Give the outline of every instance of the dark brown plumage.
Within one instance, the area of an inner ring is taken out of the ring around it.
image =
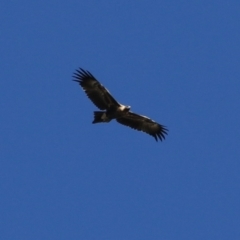
[[[125,106],[119,103],[114,99],[106,88],[88,71],[84,70],[80,68],[73,74],[73,80],[79,83],[83,89],[90,100],[101,110],[106,110],[104,111],[94,111],[94,118],[93,123],[109,122],[114,119],[121,124],[132,128],[139,131],[142,131],[154,137],[156,141],[165,139],[165,134],[166,136],[168,131],[166,127],[162,125],[157,123],[149,118],[148,117],[136,114],[130,111],[130,106]]]

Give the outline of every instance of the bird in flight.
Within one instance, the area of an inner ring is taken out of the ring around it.
[[[156,141],[165,139],[165,135],[167,135],[168,129],[164,126],[156,122],[145,116],[139,115],[130,111],[130,106],[123,105],[116,101],[107,89],[88,71],[79,68],[73,75],[73,81],[78,82],[85,92],[88,97],[99,109],[105,111],[94,111],[94,117],[93,124],[100,123],[107,123],[114,119],[119,123],[126,126],[130,127],[136,130],[144,132],[154,137]]]

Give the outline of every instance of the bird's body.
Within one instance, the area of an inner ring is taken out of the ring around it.
[[[109,122],[113,119],[117,119],[123,117],[127,113],[125,112],[129,112],[130,108],[129,106],[120,105],[115,107],[115,106],[110,108],[105,111],[101,112],[102,111],[96,111],[94,112],[94,116],[96,116],[102,120],[102,122]],[[97,123],[95,119],[94,119],[93,123]]]
[[[94,118],[93,123],[103,123],[109,122],[114,119],[121,124],[125,125],[137,130],[145,132],[154,137],[156,141],[165,139],[165,134],[166,136],[168,130],[162,125],[159,124],[149,118],[148,117],[136,114],[130,111],[130,106],[126,106],[119,103],[114,99],[106,88],[98,82],[98,81],[91,73],[80,68],[80,69],[75,72],[73,77],[74,81],[78,82],[86,93],[89,99],[101,110],[106,110],[104,111],[94,111]]]

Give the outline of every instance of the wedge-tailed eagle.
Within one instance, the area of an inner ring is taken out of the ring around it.
[[[114,119],[119,123],[127,126],[139,131],[142,131],[154,137],[156,141],[165,139],[165,135],[167,135],[167,128],[162,125],[157,123],[149,118],[145,116],[139,115],[130,111],[130,106],[126,106],[121,104],[114,99],[106,88],[88,71],[79,68],[73,75],[73,81],[78,82],[83,89],[90,100],[101,110],[106,110],[104,111],[94,111],[94,119],[92,123],[105,123],[109,122]]]

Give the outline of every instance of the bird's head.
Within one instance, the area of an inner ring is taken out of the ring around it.
[[[131,106],[126,106],[124,110],[124,111],[128,112],[130,110]]]
[[[120,105],[119,110],[124,112],[128,112],[130,110],[130,106]]]

